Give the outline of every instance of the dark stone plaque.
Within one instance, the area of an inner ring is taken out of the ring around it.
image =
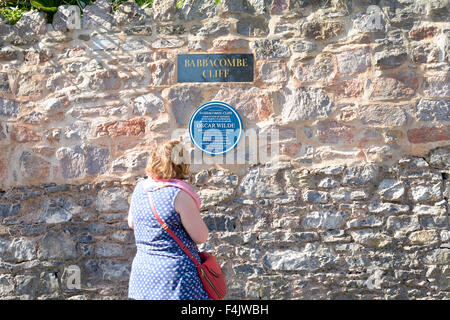
[[[178,55],[177,68],[178,82],[253,82],[254,72],[254,59],[253,54],[184,54]]]

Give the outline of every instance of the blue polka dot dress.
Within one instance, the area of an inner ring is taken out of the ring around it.
[[[195,266],[191,259],[184,253],[172,237],[163,229],[152,212],[148,192],[143,188],[149,186],[149,190],[153,190],[147,178],[138,182],[133,192],[130,205],[130,213],[133,219],[137,252],[132,264],[129,285],[128,298],[140,300],[210,300],[199,277]],[[190,237],[182,225],[180,215],[175,211],[173,202],[181,188],[170,186],[151,191],[155,207],[159,216],[172,230],[194,255],[199,262],[200,260],[196,244]]]

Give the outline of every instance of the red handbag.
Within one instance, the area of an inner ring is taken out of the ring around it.
[[[209,253],[205,252],[198,252],[201,262],[198,261],[191,252],[164,222],[157,213],[152,198],[151,192],[149,192],[150,203],[153,213],[158,221],[162,226],[163,229],[169,233],[169,234],[194,263],[203,285],[209,297],[214,300],[220,300],[224,298],[226,294],[226,277],[215,257]],[[167,186],[173,186],[185,189],[177,184],[166,183],[153,189],[155,190]]]

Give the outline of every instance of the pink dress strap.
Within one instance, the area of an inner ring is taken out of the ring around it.
[[[170,179],[172,180],[164,179],[153,179],[150,177],[148,177],[149,184],[151,184],[146,188],[144,188],[148,191],[149,186],[153,186],[158,187],[163,185],[166,186],[172,186],[177,187],[183,190],[189,194],[194,200],[196,204],[198,209],[200,210],[201,206],[201,200],[198,194],[185,182],[181,180],[177,179]]]

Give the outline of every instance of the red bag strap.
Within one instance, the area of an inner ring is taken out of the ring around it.
[[[152,197],[151,190],[149,193],[150,202],[152,211],[159,223],[161,224],[163,229],[169,233],[169,234],[194,263],[196,267],[200,266],[200,264],[197,259],[196,259],[192,253],[184,244],[174,233],[169,227],[159,216],[157,213]],[[167,186],[166,184],[157,187],[153,190],[156,190],[161,188]]]

